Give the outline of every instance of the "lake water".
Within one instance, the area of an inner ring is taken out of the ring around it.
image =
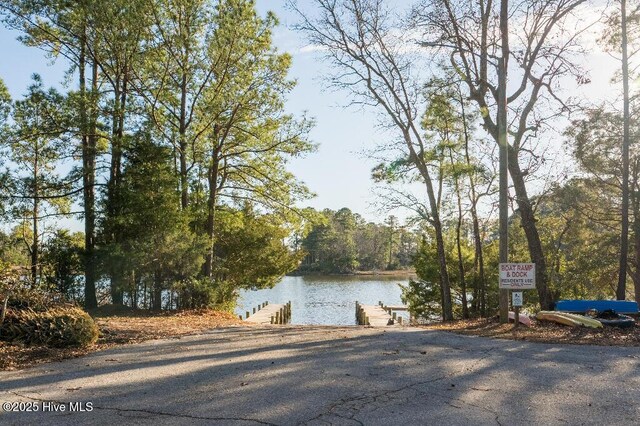
[[[355,302],[374,305],[380,301],[388,305],[401,305],[401,289],[398,284],[407,285],[409,279],[383,276],[305,276],[303,277],[286,277],[273,288],[253,291],[248,290],[241,292],[236,311],[236,315],[243,315],[248,311],[266,301],[273,304],[283,304],[290,300],[292,304],[292,311],[291,324],[334,325],[355,325]]]

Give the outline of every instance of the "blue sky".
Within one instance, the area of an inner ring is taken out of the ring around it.
[[[376,130],[376,116],[371,112],[345,107],[348,98],[346,94],[333,92],[326,89],[321,80],[322,76],[328,73],[327,65],[322,62],[317,52],[302,53],[301,49],[306,45],[302,36],[290,29],[297,19],[293,13],[285,8],[283,1],[257,0],[258,11],[263,14],[270,10],[276,13],[280,20],[280,25],[274,32],[274,43],[281,50],[293,54],[293,64],[290,75],[298,81],[298,85],[291,94],[287,107],[289,112],[296,113],[305,111],[316,120],[316,126],[311,135],[312,140],[320,145],[318,151],[291,164],[291,170],[309,186],[318,196],[309,203],[312,207],[337,209],[347,207],[371,220],[378,221],[383,220],[371,205],[374,199],[371,189],[373,184],[370,178],[370,170],[376,163],[360,153],[382,141],[384,137]]]

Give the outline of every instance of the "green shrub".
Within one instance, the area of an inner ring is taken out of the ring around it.
[[[400,285],[402,292],[401,299],[404,304],[408,305],[409,311],[412,317],[419,322],[425,322],[437,320],[442,311],[440,302],[441,298],[440,289],[438,285],[419,279],[417,280],[410,280],[407,286]]]
[[[192,309],[209,308],[222,311],[232,312],[236,305],[237,295],[234,285],[226,281],[221,280],[216,282],[210,279],[205,278],[200,280],[191,280],[174,283],[171,289],[178,292],[178,309]]]
[[[9,310],[0,330],[0,340],[28,344],[41,344],[52,347],[87,346],[96,342],[99,333],[97,326],[91,317],[81,309],[74,307],[57,307],[38,312],[31,309],[15,310]]]

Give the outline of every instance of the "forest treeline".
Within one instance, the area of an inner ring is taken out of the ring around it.
[[[326,209],[320,212],[309,210],[305,211],[310,219],[305,235],[293,240],[294,249],[302,250],[304,257],[300,265],[295,272],[299,274],[317,273],[336,274],[348,274],[358,271],[377,271],[411,269],[420,239],[420,233],[411,227],[401,223],[397,217],[391,215],[381,224],[366,221],[362,216],[346,208],[336,211]]]
[[[46,0],[0,2],[3,24],[22,33],[22,41],[70,65],[64,92],[48,88],[38,75],[22,99],[11,99],[4,85],[0,86],[0,130],[2,134],[1,215],[5,231],[1,236],[2,273],[20,277],[2,282],[5,295],[23,285],[82,302],[88,308],[110,303],[149,308],[231,307],[240,288],[269,287],[287,273],[339,273],[414,267],[418,276],[405,291],[405,298],[425,316],[441,315],[443,319],[494,314],[500,302],[497,271],[501,241],[508,243],[509,261],[536,263],[536,290],[526,293],[526,303],[549,310],[558,298],[634,298],[640,301],[640,170],[637,74],[640,43],[640,7],[627,1],[549,0],[519,1],[417,0],[406,6],[379,0],[313,0],[288,3],[298,22],[294,27],[330,66],[324,82],[351,106],[373,110],[385,135],[383,144],[367,147],[376,164],[371,173],[378,210],[389,216],[396,208],[412,213],[407,225],[390,216],[386,223],[373,224],[347,209],[318,211],[301,207],[312,192],[285,168],[290,159],[314,151],[309,135],[313,120],[285,113],[284,101],[296,83],[287,77],[293,57],[276,49],[271,36],[279,21],[272,13],[259,17],[252,0],[149,0],[71,3]],[[591,89],[589,54],[618,57],[619,71],[613,74],[609,96],[600,103],[587,96]],[[80,218],[85,231],[77,234],[64,229],[65,218]],[[499,216],[508,219],[508,235],[500,235]],[[509,181],[500,183],[498,163],[507,168]]]

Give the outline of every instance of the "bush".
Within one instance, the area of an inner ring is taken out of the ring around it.
[[[442,311],[440,302],[441,298],[439,285],[433,284],[423,280],[410,280],[408,286],[400,285],[402,292],[401,299],[404,304],[408,305],[409,311],[412,317],[419,322],[423,322],[437,320]]]
[[[194,309],[209,308],[222,311],[232,312],[236,305],[237,293],[234,286],[227,281],[215,281],[206,278],[199,280],[191,280],[174,283],[171,289],[178,292],[178,309]]]
[[[87,346],[96,342],[99,334],[97,326],[91,317],[81,309],[74,307],[57,307],[38,312],[31,309],[15,310],[9,310],[0,330],[0,340],[26,344],[41,344],[52,347]]]

